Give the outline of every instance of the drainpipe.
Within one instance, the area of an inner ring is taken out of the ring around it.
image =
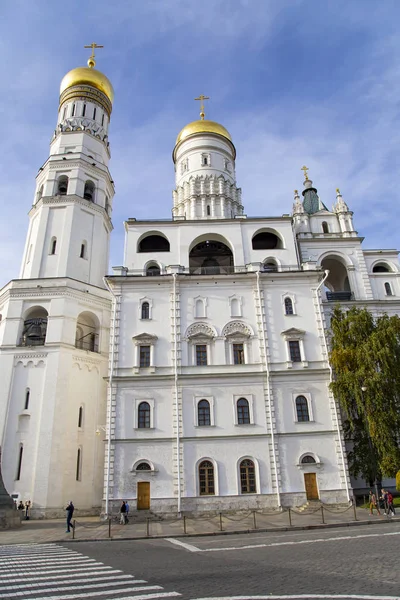
[[[112,312],[113,328],[110,344],[111,348],[110,353],[110,371],[108,385],[109,407],[108,406],[109,412],[108,428],[107,437],[108,437],[106,471],[106,485],[105,508],[106,517],[109,517],[109,495],[110,473],[111,447],[112,416],[112,396],[113,376],[114,368],[115,346],[116,313],[117,311],[117,298],[105,277],[104,276],[103,280],[108,290],[111,294],[113,298],[113,308]]]
[[[264,322],[262,306],[260,282],[260,276],[259,271],[256,272],[257,280],[257,290],[261,314],[262,324],[262,337],[265,359],[266,377],[267,381],[268,403],[268,407],[270,416],[271,428],[271,440],[273,452],[273,458],[275,478],[276,478],[277,498],[278,507],[282,506],[281,505],[281,500],[279,486],[277,464],[275,445],[274,426],[273,426],[271,394],[271,388],[269,367],[268,363],[267,350]]]
[[[320,321],[323,334],[324,346],[326,354],[326,358],[328,363],[329,375],[329,383],[331,384],[333,381],[333,370],[330,363],[328,347],[325,329],[323,324],[323,320],[321,308],[321,303],[319,295],[319,291],[321,287],[324,283],[329,275],[329,270],[325,270],[324,277],[318,285],[315,291],[316,291],[317,303]],[[339,417],[336,400],[333,396],[334,404],[334,410],[337,426],[337,430],[339,438],[340,451],[343,467],[345,478],[346,493],[347,495],[348,501],[350,501],[350,493],[347,476],[345,465],[345,458],[343,445],[342,440],[342,435],[340,430]]]
[[[176,281],[177,275],[173,272],[173,320],[174,342],[174,387],[175,399],[176,421],[176,445],[177,475],[178,492],[177,511],[179,516],[181,512],[181,483],[180,460],[180,447],[179,424],[179,413],[178,390],[178,361],[177,352],[178,348],[177,335],[176,302]]]

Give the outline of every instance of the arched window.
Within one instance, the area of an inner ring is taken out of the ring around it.
[[[76,324],[75,343],[75,347],[84,350],[92,352],[98,352],[99,348],[99,323],[98,318],[94,314],[87,312],[79,313]]]
[[[20,342],[21,346],[40,346],[45,344],[47,328],[48,315],[47,311],[42,307],[38,306],[31,309],[25,314],[22,335]]]
[[[272,231],[262,231],[253,236],[252,241],[252,248],[255,250],[264,249],[268,249],[283,248],[282,240]]]
[[[146,269],[146,276],[157,276],[161,274],[160,267],[157,265],[151,264],[153,265],[149,265]]]
[[[294,314],[293,307],[293,303],[291,299],[292,298],[286,297],[284,301],[285,310],[285,314],[288,315],[292,315]]]
[[[304,464],[315,464],[316,462],[315,458],[312,456],[310,455],[306,455],[301,459],[301,463]]]
[[[138,428],[150,428],[150,405],[146,402],[141,402],[138,407]]]
[[[376,264],[373,268],[373,273],[384,273],[391,272],[391,268],[385,263],[378,263],[380,264]]]
[[[61,175],[58,180],[57,193],[59,195],[66,195],[68,190],[68,177],[65,175]]]
[[[85,116],[86,112],[86,104],[83,104],[82,112],[82,116]]]
[[[384,287],[385,287],[385,291],[387,296],[393,296],[391,286],[389,282],[385,282]]]
[[[140,462],[136,467],[136,471],[151,471],[151,466],[146,462]]]
[[[79,447],[77,451],[76,470],[76,481],[81,481],[82,471],[82,449],[80,448]]]
[[[215,495],[214,472],[214,468],[213,464],[209,461],[205,460],[199,464],[199,489],[200,495]]]
[[[198,298],[196,301],[195,306],[195,317],[200,318],[204,318],[206,317],[205,310],[205,304],[203,299],[202,298]]]
[[[250,424],[250,415],[249,404],[248,400],[244,398],[240,398],[237,402],[237,416],[238,424]]]
[[[150,307],[148,302],[143,302],[141,306],[141,319],[142,319],[146,320],[150,318]]]
[[[276,272],[278,271],[278,267],[277,263],[273,260],[272,259],[268,259],[263,265],[263,271],[266,272]]]
[[[306,422],[310,420],[309,415],[308,401],[305,397],[301,395],[296,398],[296,405],[297,421],[300,422]]]
[[[207,205],[207,216],[210,216],[211,212],[210,207],[210,205]]]
[[[327,222],[323,221],[325,222],[322,222],[322,229],[323,233],[329,233],[329,228]]]
[[[80,258],[86,258],[86,243],[84,242],[82,242],[80,252]]]
[[[78,428],[82,428],[83,422],[83,406],[81,406],[79,407],[78,418]]]
[[[89,201],[94,201],[94,195],[95,187],[93,182],[89,180],[85,182],[84,191],[84,199],[85,199]]]
[[[255,465],[253,461],[249,459],[246,459],[240,462],[240,486],[242,494],[249,493],[256,493]]]
[[[170,244],[168,240],[164,236],[157,234],[148,235],[141,240],[138,245],[138,253],[155,252],[170,252]]]
[[[25,401],[24,408],[26,411],[29,407],[30,395],[30,390],[31,389],[27,388],[25,394]]]
[[[231,313],[231,317],[240,317],[241,315],[241,309],[239,301],[240,300],[236,298],[232,298],[230,302]]]
[[[54,237],[51,239],[50,250],[49,254],[51,255],[55,255],[56,253],[57,240],[56,237]]]
[[[207,400],[204,399],[199,401],[198,406],[198,426],[209,426],[211,425],[211,421],[210,404]]]
[[[16,476],[15,480],[20,480],[22,467],[23,451],[23,445],[21,444],[19,448],[18,459]]]

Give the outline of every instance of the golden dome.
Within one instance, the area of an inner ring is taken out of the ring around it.
[[[191,135],[199,133],[212,133],[217,134],[227,139],[232,142],[232,139],[227,129],[220,124],[216,122],[202,119],[190,123],[183,128],[179,134],[176,140],[176,145]]]
[[[114,97],[114,92],[112,84],[104,74],[94,68],[89,66],[90,67],[79,67],[72,70],[66,74],[62,80],[60,87],[60,95],[68,88],[78,85],[86,85],[94,87],[104,93],[112,104]],[[91,64],[88,60],[88,64]]]

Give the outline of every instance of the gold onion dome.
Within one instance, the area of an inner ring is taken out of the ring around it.
[[[201,133],[210,133],[217,134],[227,139],[232,142],[231,136],[225,127],[218,123],[210,120],[201,119],[201,120],[194,121],[185,126],[180,132],[176,140],[176,145],[188,137],[194,134]]]
[[[87,85],[95,88],[104,93],[112,104],[114,97],[114,92],[112,84],[104,74],[94,68],[95,62],[91,56],[88,61],[88,67],[80,67],[73,69],[66,74],[62,80],[60,87],[60,95],[67,89],[79,85]]]

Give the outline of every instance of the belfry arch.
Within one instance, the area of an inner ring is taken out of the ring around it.
[[[219,274],[226,274],[233,271],[234,264],[234,260],[232,251],[228,244],[229,242],[219,235],[215,234],[209,236],[204,239],[198,238],[191,246],[189,254],[189,264],[190,272],[194,274],[208,275]]]
[[[321,262],[322,269],[330,271],[325,283],[326,296],[328,300],[343,300],[341,301],[351,300],[352,296],[352,290],[350,284],[347,266],[344,259],[340,256],[335,254],[331,254],[324,257]]]

